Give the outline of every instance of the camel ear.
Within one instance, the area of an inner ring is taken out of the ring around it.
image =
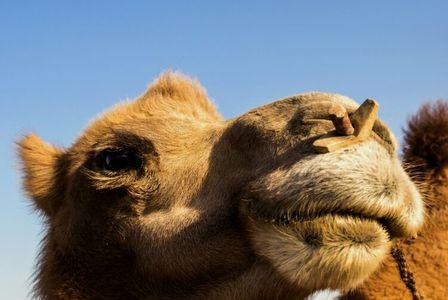
[[[61,167],[62,163],[63,151],[43,141],[37,136],[32,134],[25,137],[18,143],[18,153],[21,160],[23,173],[23,186],[28,195],[33,201],[36,208],[48,216],[52,216],[59,206],[62,189],[61,180],[60,176],[62,171]]]
[[[435,176],[441,175],[441,173],[445,173],[445,169],[448,168],[448,100],[439,100],[439,101],[427,103],[421,106],[417,113],[410,117],[407,128],[404,131],[404,138],[405,142],[404,149],[404,161],[416,165],[421,169],[417,170],[425,173],[431,172]]]
[[[445,186],[448,182],[448,100],[440,100],[424,104],[408,121],[408,125],[404,132],[404,142],[403,160],[411,166],[407,168],[413,180],[427,182],[428,184],[421,185],[425,194],[427,193],[431,195],[433,193],[432,189],[441,186]],[[437,209],[445,205],[447,201],[446,193],[446,189],[444,189],[445,196],[431,196],[426,199],[428,210]]]

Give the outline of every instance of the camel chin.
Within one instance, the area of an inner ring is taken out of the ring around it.
[[[333,215],[328,215],[307,221],[300,221],[289,224],[273,224],[253,219],[249,222],[253,237],[253,244],[260,254],[267,258],[278,272],[293,284],[302,287],[310,288],[314,290],[325,289],[348,289],[356,287],[372,274],[378,267],[390,250],[391,243],[388,232],[378,221],[351,216]]]

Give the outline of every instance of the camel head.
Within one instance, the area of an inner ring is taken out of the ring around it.
[[[336,94],[312,93],[286,98],[252,110],[234,119],[225,120],[219,115],[201,87],[195,82],[181,75],[169,73],[161,76],[138,100],[119,104],[93,121],[73,145],[66,149],[56,148],[32,134],[19,143],[19,152],[23,163],[25,188],[46,221],[47,229],[37,273],[37,294],[44,298],[141,299],[164,298],[257,299],[261,296],[282,297],[328,288],[350,289],[358,285],[376,269],[388,253],[392,238],[415,235],[423,221],[423,205],[417,190],[402,168],[396,153],[396,143],[391,131],[379,120],[372,119],[370,126],[356,120],[359,105],[350,99]],[[363,138],[326,151],[316,151],[316,145],[330,135],[338,139],[349,139],[364,127]]]

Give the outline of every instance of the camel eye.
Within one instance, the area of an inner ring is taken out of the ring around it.
[[[97,166],[103,170],[115,172],[120,171],[134,169],[138,169],[141,165],[141,161],[140,157],[133,152],[124,150],[110,149],[106,149],[99,153],[97,157]]]

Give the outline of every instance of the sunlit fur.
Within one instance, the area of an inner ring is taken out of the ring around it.
[[[119,104],[92,122],[74,144],[66,149],[51,146],[34,135],[27,136],[19,144],[19,154],[23,163],[24,187],[45,219],[46,229],[36,275],[35,296],[45,299],[300,299],[320,288],[349,289],[359,284],[376,269],[389,251],[391,236],[412,236],[422,224],[424,214],[419,194],[403,170],[396,156],[396,141],[385,125],[377,120],[370,140],[330,154],[315,154],[311,146],[313,140],[335,129],[328,117],[328,108],[337,102],[352,113],[358,105],[344,96],[322,93],[312,93],[289,97],[255,109],[235,119],[223,120],[198,83],[178,74],[165,73],[137,100]],[[110,148],[131,151],[137,155],[142,163],[138,168],[115,172],[102,169],[97,162],[99,153]],[[286,223],[277,219],[290,214],[299,217]]]
[[[416,282],[417,292],[426,299],[448,299],[448,293],[448,176],[448,101],[444,100],[425,104],[411,117],[405,130],[405,141],[403,159],[407,166],[407,171],[419,188],[424,197],[427,215],[426,222],[419,235],[416,239],[406,239],[401,242],[401,247],[405,255],[409,268],[413,273]],[[363,285],[342,299],[389,299],[393,300],[412,299],[411,293],[407,290],[401,279],[396,265],[392,258],[388,257],[378,271]]]

